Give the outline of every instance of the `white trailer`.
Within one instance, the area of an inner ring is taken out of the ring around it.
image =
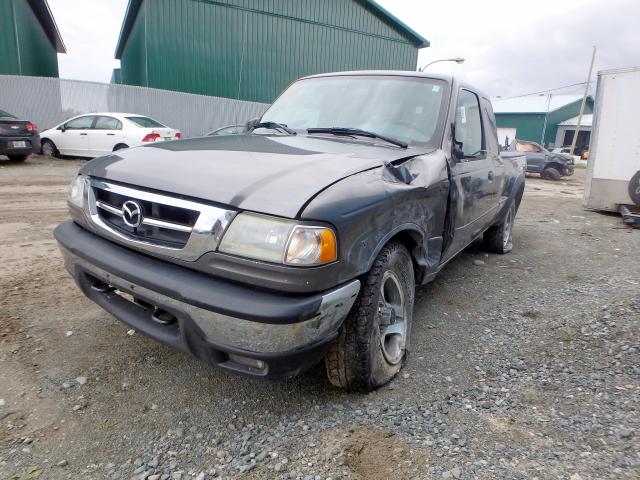
[[[607,70],[598,72],[595,106],[583,203],[586,208],[595,210],[620,211],[629,223],[640,223],[640,129],[637,122],[640,117],[640,67]]]

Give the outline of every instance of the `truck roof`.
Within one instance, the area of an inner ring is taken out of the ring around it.
[[[489,99],[481,90],[451,75],[436,74],[424,72],[416,71],[390,70],[356,70],[354,71],[347,71],[331,72],[306,76],[301,78],[300,80],[305,79],[326,77],[359,75],[384,76],[413,77],[435,79],[447,82],[449,84],[454,84],[459,87],[471,89],[480,96]]]

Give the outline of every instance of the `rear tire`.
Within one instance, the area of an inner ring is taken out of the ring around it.
[[[9,160],[12,162],[24,162],[29,156],[29,154],[23,154],[21,155],[8,155]]]
[[[129,146],[125,144],[118,144],[113,148],[113,152],[129,148]]]
[[[41,145],[41,151],[43,155],[52,157],[56,158],[59,157],[59,152],[57,148],[54,143],[50,140],[46,139],[47,140],[42,140]]]
[[[410,338],[415,291],[415,283],[412,259],[406,247],[398,242],[391,242],[383,248],[363,282],[363,286],[354,305],[342,326],[336,340],[331,346],[325,358],[325,362],[328,378],[333,385],[352,391],[369,392],[389,382],[401,369],[405,361]]]
[[[486,250],[493,253],[502,254],[509,253],[513,247],[512,240],[513,228],[516,211],[515,204],[512,202],[501,222],[493,226],[486,230],[483,236],[483,242]]]
[[[541,174],[542,179],[547,179],[556,181],[561,179],[562,175],[556,168],[552,167],[546,167]]]

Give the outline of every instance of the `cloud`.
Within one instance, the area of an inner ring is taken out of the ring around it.
[[[113,68],[117,67],[119,62],[113,59],[121,25],[127,5],[127,0],[49,0],[49,4],[67,49],[67,54],[58,54],[60,77],[65,78],[109,82]]]
[[[640,65],[640,33],[635,22],[630,20],[640,17],[640,4],[635,0],[611,0],[604,2],[597,0],[539,0],[533,4],[506,0],[495,0],[491,2],[438,2],[414,0],[397,1],[379,0],[382,5],[432,42],[432,46],[421,51],[418,64],[423,65],[435,59],[461,56],[467,58],[463,65],[439,63],[429,67],[429,71],[461,75],[491,96],[511,96],[585,81],[594,43],[598,48],[595,70]],[[581,90],[579,86],[559,93],[574,93]]]

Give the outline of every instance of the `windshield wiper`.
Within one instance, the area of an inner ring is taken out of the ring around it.
[[[316,128],[311,128],[307,129],[307,133],[328,133],[336,135],[354,135],[380,139],[387,142],[406,149],[409,145],[405,142],[380,134],[373,132],[356,128],[336,127],[318,127]]]
[[[287,127],[286,125],[271,121],[267,121],[265,122],[261,122],[254,125],[252,129],[261,128],[265,128],[275,130],[280,130],[285,132],[291,135],[296,135],[297,133],[293,130]]]

